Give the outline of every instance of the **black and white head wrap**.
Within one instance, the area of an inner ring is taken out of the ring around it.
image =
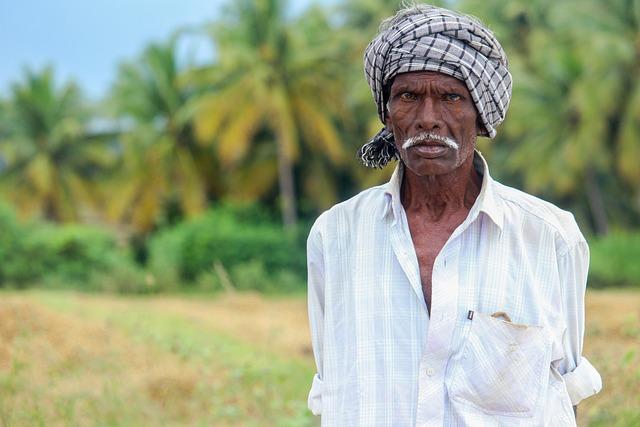
[[[484,127],[479,134],[493,138],[496,134],[496,128],[504,119],[511,98],[512,82],[505,53],[491,31],[484,27],[477,19],[448,10],[428,5],[416,5],[400,11],[393,17],[383,22],[379,33],[365,50],[364,59],[365,74],[376,103],[379,117],[384,125],[387,113],[386,106],[392,81],[397,74],[416,71],[431,71],[443,73],[465,82]],[[385,127],[360,149],[358,154],[365,166],[381,168],[397,155],[392,132]]]

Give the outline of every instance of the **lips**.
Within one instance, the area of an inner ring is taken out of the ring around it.
[[[420,156],[426,158],[435,158],[440,157],[446,154],[450,149],[448,146],[439,144],[429,144],[421,143],[408,148],[408,150],[412,150],[416,152]]]

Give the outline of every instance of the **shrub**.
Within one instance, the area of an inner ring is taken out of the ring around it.
[[[97,271],[92,274],[85,289],[114,293],[137,294],[142,294],[155,293],[160,290],[154,278],[151,274],[147,273],[132,262],[128,260],[124,260],[105,271]]]
[[[30,279],[33,273],[29,269],[29,260],[24,257],[24,243],[27,232],[27,228],[19,223],[16,218],[14,211],[6,204],[0,202],[0,287],[8,283],[13,283],[19,286]]]
[[[34,222],[22,224],[17,220],[13,211],[9,206],[0,203],[0,286],[10,284],[17,287],[24,287],[37,283],[49,287],[72,287],[86,289],[100,289],[99,284],[118,283],[117,288],[125,289],[129,287],[144,288],[144,281],[138,280],[143,275],[117,246],[114,237],[107,231],[99,228],[83,225],[56,225]],[[108,276],[110,280],[102,280]]]
[[[214,262],[219,262],[230,275],[232,280],[237,287],[242,289],[269,290],[274,286],[283,290],[302,285],[306,272],[306,263],[304,245],[304,239],[300,237],[304,232],[285,233],[280,224],[269,220],[267,215],[253,208],[246,210],[226,206],[212,210],[200,217],[180,224],[173,228],[165,230],[151,239],[149,268],[156,277],[167,277],[174,281],[194,284],[205,279],[199,278],[203,274],[215,274]]]
[[[147,267],[153,277],[158,288],[162,290],[176,290],[180,285],[181,279],[180,275],[181,253],[183,234],[179,231],[180,225],[173,228],[163,230],[155,234],[151,239],[149,243],[149,254]]]
[[[25,244],[26,258],[34,262],[40,276],[47,274],[52,274],[71,281],[88,281],[92,273],[110,271],[124,258],[119,255],[114,239],[107,231],[93,227],[78,225],[64,225],[60,226],[42,225],[31,230]]]
[[[590,286],[595,287],[620,286],[629,286],[640,287],[640,245],[640,233],[622,233],[618,232],[602,238],[594,239],[590,242],[591,262],[590,260],[589,282]]]

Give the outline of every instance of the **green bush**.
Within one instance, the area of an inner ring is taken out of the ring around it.
[[[0,286],[10,283],[15,283],[19,285],[29,280],[33,277],[33,273],[29,268],[29,260],[24,257],[24,243],[27,232],[27,228],[19,223],[16,218],[14,211],[6,204],[0,202]]]
[[[51,274],[76,282],[87,281],[94,272],[109,271],[123,259],[119,256],[114,239],[109,233],[101,229],[87,226],[75,225],[64,225],[60,226],[46,225],[41,225],[30,230],[24,245],[26,259],[30,260],[33,264],[32,269],[40,276]]]
[[[89,290],[107,290],[136,292],[147,291],[150,287],[141,270],[135,266],[121,249],[117,247],[114,237],[106,230],[84,225],[57,225],[35,222],[21,223],[17,220],[11,207],[0,203],[0,286],[26,287],[35,284],[59,288],[79,288]]]
[[[590,248],[591,256],[589,276],[589,285],[593,287],[627,286],[640,287],[640,233],[614,233],[608,236],[590,241]]]
[[[264,291],[300,289],[306,274],[306,263],[304,245],[302,235],[306,236],[305,231],[285,233],[281,225],[274,221],[270,221],[267,215],[253,208],[249,210],[235,208],[227,206],[211,210],[203,216],[180,224],[173,228],[162,231],[151,239],[149,249],[150,256],[149,269],[158,280],[190,283],[194,286],[199,282],[207,281],[214,283],[208,278],[201,278],[203,274],[216,274],[214,263],[221,265],[235,286],[241,289],[251,289]]]
[[[111,266],[109,270],[98,270],[92,273],[90,278],[83,288],[98,291],[113,293],[138,294],[157,293],[160,289],[152,275],[148,273],[127,259],[124,259],[116,265]]]
[[[181,249],[183,237],[181,233],[176,230],[180,227],[179,225],[173,228],[166,229],[155,234],[151,239],[149,243],[149,254],[147,267],[154,279],[156,286],[161,290],[177,290],[181,285],[180,271],[181,257]]]
[[[136,265],[126,253],[117,246],[114,236],[104,229],[82,225],[44,225],[33,230],[26,246],[28,250],[27,255],[30,259],[37,260],[39,282],[48,287],[76,288],[91,291],[103,291],[117,293],[145,293],[154,292],[158,290],[153,278]]]

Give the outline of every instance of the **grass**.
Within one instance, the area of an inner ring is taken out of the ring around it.
[[[586,307],[587,316],[584,353],[599,371],[603,379],[603,391],[581,404],[579,410],[579,425],[628,427],[633,426],[640,426],[640,292],[628,290],[609,291],[593,290],[587,294]]]
[[[5,296],[0,306],[3,363],[0,372],[0,423],[1,427],[42,425],[77,426],[268,426],[300,426],[315,425],[316,421],[306,410],[306,396],[302,392],[307,386],[314,370],[308,360],[288,359],[253,346],[249,343],[231,338],[198,317],[195,301],[193,314],[179,312],[188,302],[177,301],[168,310],[159,300],[129,299],[56,293],[34,293]]]
[[[0,427],[49,426],[317,426],[319,422],[306,411],[306,395],[314,369],[308,336],[304,297],[266,298],[254,294],[222,295],[216,298],[188,296],[122,297],[61,292],[0,292]],[[585,353],[604,376],[604,389],[599,395],[582,403],[579,409],[579,426],[640,426],[640,293],[629,291],[590,291],[587,297],[587,327]]]

